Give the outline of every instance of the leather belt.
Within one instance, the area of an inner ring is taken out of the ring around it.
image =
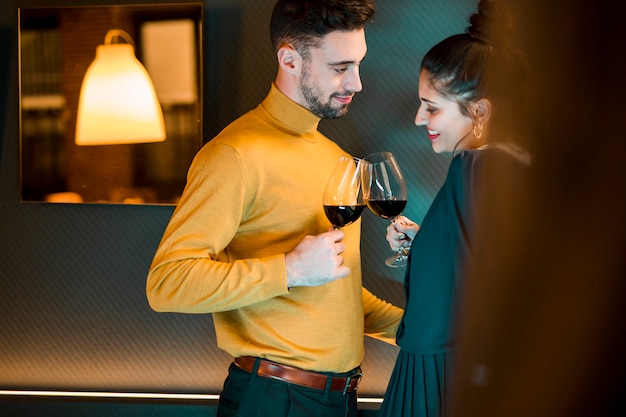
[[[314,389],[325,390],[329,378],[331,379],[330,386],[330,390],[345,393],[354,391],[358,388],[362,374],[358,367],[353,374],[343,377],[335,377],[313,371],[309,371],[281,364],[263,359],[260,359],[259,365],[257,373],[258,375]],[[257,358],[248,356],[234,358],[235,365],[241,369],[246,371],[252,373]]]

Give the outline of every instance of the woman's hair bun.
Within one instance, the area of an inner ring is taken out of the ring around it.
[[[477,6],[477,10],[470,18],[470,26],[466,28],[465,32],[471,37],[477,40],[491,45],[495,47],[505,44],[512,31],[512,20],[510,15],[506,12],[505,8],[498,4],[496,0],[481,0]]]

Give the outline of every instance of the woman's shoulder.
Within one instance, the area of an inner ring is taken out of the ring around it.
[[[531,154],[515,143],[509,142],[500,142],[498,143],[489,144],[474,150],[464,151],[468,154],[464,156],[469,159],[479,160],[486,159],[510,159],[515,160],[524,165],[530,165],[531,161]]]
[[[462,167],[475,169],[491,161],[505,161],[508,163],[515,163],[528,167],[531,163],[531,155],[522,148],[515,144],[511,143],[497,143],[484,146],[478,149],[466,150],[459,153],[454,157],[451,165],[455,165],[458,167]]]

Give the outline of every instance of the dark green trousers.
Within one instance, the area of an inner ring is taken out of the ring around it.
[[[307,388],[246,372],[231,364],[218,404],[217,417],[345,417],[357,417],[357,400],[356,391],[344,394],[340,392]]]

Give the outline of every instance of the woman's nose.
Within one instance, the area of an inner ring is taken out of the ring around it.
[[[415,119],[415,125],[418,126],[424,126],[428,124],[429,120],[426,112],[420,104]]]

